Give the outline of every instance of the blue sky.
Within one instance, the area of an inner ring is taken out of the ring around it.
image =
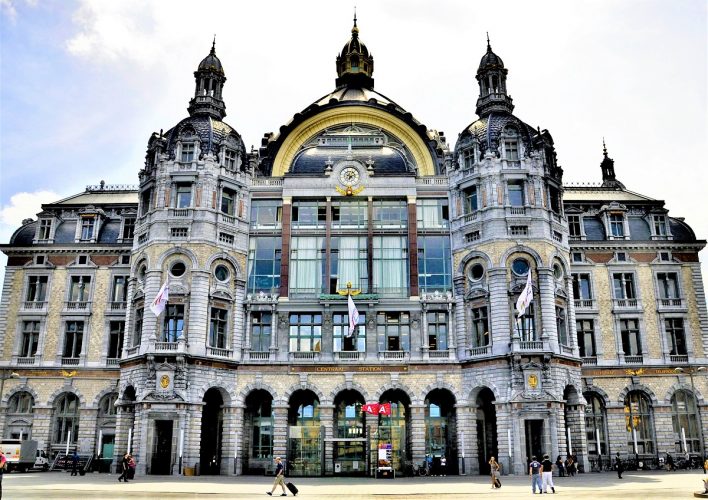
[[[354,2],[308,1],[249,2],[0,0],[0,242],[7,242],[23,218],[34,217],[40,206],[100,182],[136,184],[150,133],[171,127],[186,115],[186,107],[193,90],[193,70],[208,52],[215,33],[217,52],[228,75],[224,93],[228,114],[226,120],[241,133],[247,146],[258,145],[264,132],[275,131],[298,111],[334,88],[336,54],[348,39]],[[703,203],[708,196],[707,150],[706,5],[705,0],[653,1],[626,0],[473,2],[444,0],[357,0],[360,34],[374,55],[376,89],[399,103],[430,128],[444,131],[453,145],[458,133],[475,118],[474,106],[478,90],[474,74],[485,49],[485,32],[489,31],[493,48],[509,68],[508,87],[520,119],[551,131],[567,181],[599,181],[603,135],[620,179],[631,190],[665,200],[672,216],[683,216],[701,238],[708,238],[708,211]]]

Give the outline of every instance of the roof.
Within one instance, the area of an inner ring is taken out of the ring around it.
[[[655,202],[660,201],[649,197],[629,190],[613,189],[609,189],[600,187],[584,186],[564,186],[563,202],[591,202],[595,201],[600,202],[618,201]]]

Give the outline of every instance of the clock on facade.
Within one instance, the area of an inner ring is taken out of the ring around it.
[[[356,185],[360,180],[360,176],[359,172],[356,168],[352,167],[345,167],[341,172],[339,177],[341,182],[345,185],[350,186]]]

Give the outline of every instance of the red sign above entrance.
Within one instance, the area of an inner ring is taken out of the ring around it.
[[[377,403],[368,403],[362,406],[362,412],[368,413],[374,415],[378,415],[391,416],[391,403],[385,403],[381,404]]]

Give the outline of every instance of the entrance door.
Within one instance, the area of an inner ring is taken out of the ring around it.
[[[160,475],[166,475],[171,474],[172,444],[173,428],[173,421],[169,420],[155,420],[155,431],[153,445],[153,451],[151,465],[151,474]]]
[[[542,446],[543,428],[543,420],[525,420],[526,446],[526,452],[529,459],[533,456],[536,456],[538,460],[541,460],[543,452]]]

